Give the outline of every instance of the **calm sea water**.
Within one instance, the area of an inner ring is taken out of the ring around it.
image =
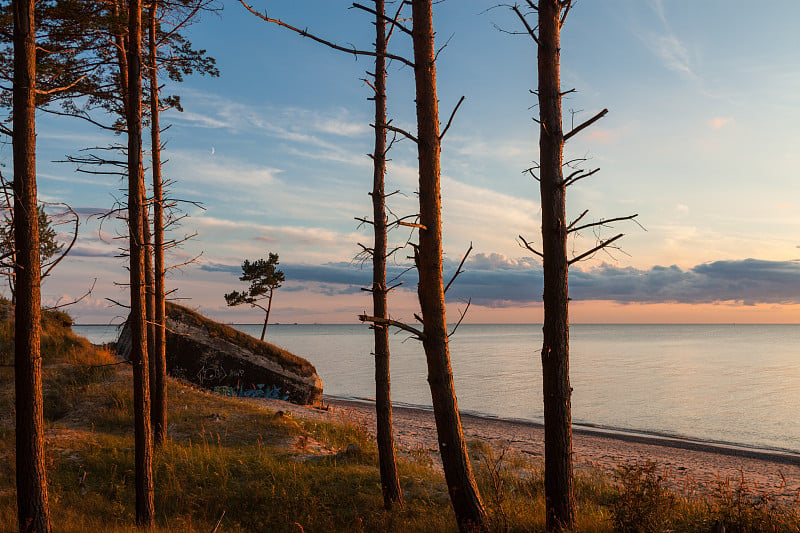
[[[571,330],[571,373],[574,423],[653,433],[662,433],[704,440],[800,451],[800,325],[572,325]],[[451,357],[460,409],[494,416],[542,421],[541,376],[540,364],[541,327],[528,325],[462,325],[451,341]],[[362,325],[270,325],[266,339],[313,362],[322,378],[326,395],[374,398],[372,332]],[[426,406],[431,405],[422,345],[402,333],[392,336],[392,395],[395,402]],[[115,339],[113,327],[75,326],[76,331],[99,343]],[[260,326],[236,326],[258,337]]]

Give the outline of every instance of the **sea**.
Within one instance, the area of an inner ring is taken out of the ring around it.
[[[574,426],[602,431],[627,432],[776,451],[800,452],[800,325],[595,325],[573,324],[570,328],[570,366]],[[543,416],[540,352],[542,341],[541,325],[490,325],[462,324],[451,338],[451,358],[459,409],[482,416],[542,422]],[[325,395],[361,399],[374,398],[373,334],[365,325],[282,325],[269,325],[265,339],[311,361],[323,381]],[[421,344],[402,331],[390,337],[392,402],[410,406],[429,407],[431,403],[424,354]],[[117,333],[113,326],[76,326],[72,329],[96,343],[114,341]],[[261,325],[235,325],[238,329],[259,337]]]

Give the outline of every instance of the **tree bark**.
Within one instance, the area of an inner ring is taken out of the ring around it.
[[[128,223],[129,227],[131,312],[129,317],[132,343],[131,357],[133,367],[134,407],[136,522],[139,527],[151,527],[154,521],[154,493],[152,473],[152,437],[150,419],[149,375],[145,317],[145,249],[143,222],[144,187],[141,144],[142,138],[141,111],[142,94],[141,73],[141,0],[128,0],[128,52],[127,57],[128,77],[128,87],[126,111],[128,134]]]
[[[151,427],[153,422],[153,417],[154,404],[152,400],[156,385],[156,368],[153,362],[153,354],[155,350],[154,342],[155,338],[155,319],[154,315],[155,303],[152,235],[149,212],[147,205],[146,190],[143,184],[142,216],[144,268],[145,292],[145,319],[147,351],[148,355],[149,387],[151,398],[150,406],[151,414]]]
[[[386,278],[387,232],[385,201],[386,137],[386,60],[384,55],[387,48],[385,12],[385,0],[375,0],[376,24],[375,96],[375,144],[373,154],[374,171],[372,192],[374,240],[373,257],[373,280],[372,289],[374,316],[388,319]],[[374,340],[377,442],[384,507],[389,510],[396,504],[402,505],[402,494],[397,471],[393,430],[391,395],[389,334],[388,326],[373,324]]]
[[[41,301],[40,290],[41,276],[36,176],[36,140],[35,125],[36,81],[35,2],[31,0],[13,0],[14,36],[13,133],[14,198],[15,278],[15,406],[16,438],[16,474],[18,525],[20,532],[49,533],[50,527],[43,430],[43,410],[40,341],[41,335]]]
[[[540,185],[542,220],[544,287],[543,301],[544,307],[543,345],[541,355],[543,378],[545,441],[545,492],[547,529],[551,531],[571,528],[574,523],[571,404],[571,389],[569,379],[568,265],[567,252],[567,232],[565,213],[565,189],[562,170],[564,138],[563,140],[560,80],[560,21],[561,7],[558,0],[539,0],[538,89],[540,116]]]
[[[442,265],[440,167],[440,146],[432,8],[432,0],[412,0],[413,34],[418,135],[420,221],[419,242],[415,257],[419,276],[418,294],[423,318],[423,343],[428,369],[428,380],[431,392],[440,452],[451,502],[461,531],[487,531],[486,512],[477,487],[467,452],[456,398],[450,361],[446,322]]]
[[[151,147],[153,190],[153,237],[154,277],[154,337],[151,364],[155,371],[155,384],[152,390],[152,418],[154,443],[157,447],[167,438],[167,382],[165,324],[165,287],[164,246],[163,185],[161,169],[160,106],[158,78],[157,45],[157,14],[158,2],[153,0],[150,9],[149,34],[150,79],[151,137]]]

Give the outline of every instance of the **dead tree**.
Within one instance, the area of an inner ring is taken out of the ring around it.
[[[153,242],[154,274],[153,295],[154,299],[153,334],[151,361],[153,379],[151,383],[152,402],[151,413],[154,443],[158,447],[167,437],[167,387],[166,346],[164,238],[164,211],[163,182],[161,170],[160,109],[157,51],[158,7],[158,0],[152,0],[149,16],[149,43],[150,119],[151,149],[153,192]]]
[[[372,286],[373,310],[375,317],[388,318],[386,270],[387,250],[387,224],[385,182],[387,143],[387,129],[383,126],[387,123],[386,102],[386,63],[387,39],[384,0],[375,0],[376,51],[374,76],[375,130],[375,143],[372,156],[374,173],[372,190],[374,243],[372,252],[373,264],[373,281]],[[394,504],[402,504],[402,495],[396,463],[391,400],[389,326],[374,324],[374,342],[377,437],[382,488],[385,508],[390,510]]]
[[[14,24],[13,142],[15,234],[16,259],[15,264],[16,293],[15,312],[15,409],[16,435],[16,475],[18,526],[21,532],[49,533],[50,528],[48,495],[45,462],[41,361],[41,310],[38,212],[36,173],[36,144],[35,121],[36,97],[36,39],[34,16],[35,0],[14,0],[12,4]]]
[[[440,166],[441,136],[439,126],[432,5],[432,0],[412,0],[414,64],[416,95],[418,160],[419,164],[419,223],[419,243],[415,250],[415,257],[419,278],[418,290],[423,328],[421,337],[427,361],[428,377],[437,429],[439,447],[448,488],[460,531],[487,530],[486,512],[476,484],[467,451],[456,397],[450,360],[445,303],[442,257]]]
[[[154,489],[152,473],[152,438],[150,412],[150,394],[145,312],[145,246],[143,222],[144,218],[144,186],[142,162],[142,125],[141,116],[142,88],[141,63],[142,9],[140,0],[128,0],[127,65],[127,95],[125,105],[128,139],[128,211],[129,240],[130,304],[129,326],[131,333],[131,356],[134,378],[135,472],[136,522],[139,527],[151,527],[154,521]]]
[[[388,308],[387,297],[389,290],[386,279],[386,261],[394,252],[388,252],[387,240],[388,226],[385,186],[386,156],[391,145],[387,146],[386,82],[387,72],[386,66],[388,54],[387,45],[392,29],[387,32],[387,24],[394,28],[400,12],[392,20],[385,15],[385,0],[375,0],[375,9],[371,10],[359,4],[353,4],[358,8],[369,12],[375,16],[376,38],[374,51],[361,51],[340,46],[283,22],[258,13],[250,6],[242,2],[249,11],[265,21],[279,25],[334,49],[357,55],[375,56],[375,72],[371,73],[374,83],[367,81],[373,90],[375,107],[375,141],[373,153],[373,189],[371,193],[373,208],[373,220],[357,219],[374,227],[374,244],[372,248],[363,247],[366,256],[371,256],[373,261],[373,282],[368,291],[372,292],[374,316],[388,320]],[[375,368],[377,445],[379,454],[379,465],[384,506],[388,510],[395,505],[402,505],[402,495],[396,461],[391,402],[389,329],[386,323],[373,323]]]
[[[566,217],[566,187],[595,173],[600,169],[582,170],[564,162],[563,151],[565,141],[604,116],[606,109],[564,134],[562,122],[562,98],[566,93],[560,90],[560,31],[572,6],[572,0],[540,0],[537,5],[531,0],[526,0],[527,7],[511,6],[529,36],[536,42],[538,53],[538,66],[539,142],[539,164],[527,171],[540,182],[542,249],[538,251],[520,235],[522,245],[542,259],[544,279],[543,305],[544,309],[543,343],[541,354],[543,385],[545,440],[545,484],[546,524],[549,531],[567,530],[573,528],[575,517],[573,486],[571,396],[569,369],[568,269],[570,265],[606,248],[623,236],[622,234],[603,240],[587,251],[569,258],[567,244],[568,236],[582,230],[604,226],[614,222],[633,219],[636,215],[580,224],[588,210],[568,224]],[[528,16],[538,12],[538,26],[529,25]],[[565,177],[564,168],[571,170]]]
[[[558,0],[541,0],[539,7],[538,82],[540,114],[540,192],[541,196],[544,287],[543,297],[544,307],[543,346],[541,353],[543,380],[545,434],[545,489],[547,525],[550,530],[571,528],[574,522],[571,409],[571,389],[569,381],[567,230],[565,218],[565,187],[562,173],[563,145],[560,82],[560,18],[562,6]]]
[[[417,143],[419,159],[419,199],[420,203],[419,224],[407,224],[419,229],[419,244],[415,246],[415,260],[419,276],[418,292],[422,313],[423,330],[388,318],[364,315],[358,317],[377,326],[394,326],[409,332],[422,341],[428,365],[428,379],[431,391],[441,457],[451,500],[460,531],[484,531],[488,529],[486,513],[477,486],[468,456],[455,394],[452,371],[450,363],[442,267],[441,209],[440,192],[440,153],[441,139],[447,128],[440,135],[436,84],[432,0],[415,0],[411,1],[413,29],[409,30],[395,20],[388,21],[413,39],[414,61],[389,53],[380,54],[341,46],[257,11],[241,0],[250,12],[266,21],[277,24],[332,48],[354,54],[372,56],[381,55],[415,68],[418,137],[385,123],[384,129],[402,134]],[[358,4],[353,5],[358,8],[369,10]]]

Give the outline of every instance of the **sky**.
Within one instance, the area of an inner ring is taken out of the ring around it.
[[[568,188],[568,219],[588,210],[587,221],[638,214],[637,222],[582,234],[568,246],[576,256],[602,238],[624,232],[620,247],[573,265],[570,271],[571,321],[577,323],[792,323],[800,321],[800,49],[800,3],[793,0],[774,1],[764,10],[740,0],[577,0],[562,33],[562,88],[577,90],[564,98],[565,130],[608,107],[608,116],[568,141],[564,154],[599,173]],[[237,2],[225,0],[221,14],[205,14],[186,34],[218,62],[220,78],[193,76],[164,90],[181,96],[185,111],[164,113],[165,173],[186,216],[172,237],[195,236],[168,255],[173,266],[197,258],[168,272],[171,297],[214,318],[232,322],[260,322],[260,310],[226,307],[223,294],[245,286],[237,279],[242,261],[278,253],[287,282],[275,294],[272,323],[352,323],[369,307],[370,264],[358,259],[359,243],[369,246],[371,230],[354,219],[370,215],[372,116],[371,88],[363,80],[373,61],[336,52],[254,17]],[[519,244],[520,234],[535,245],[541,240],[538,183],[523,171],[538,159],[538,130],[535,117],[536,49],[508,8],[480,0],[445,0],[434,7],[440,111],[444,122],[461,96],[466,98],[442,144],[442,191],[446,279],[472,242],[473,250],[448,297],[448,318],[453,321],[471,298],[467,323],[541,323],[541,262]],[[45,303],[65,302],[82,295],[97,279],[91,295],[68,309],[78,323],[119,323],[126,310],[110,301],[127,302],[125,260],[118,255],[124,228],[114,219],[101,223],[94,214],[112,209],[126,185],[116,177],[76,173],[75,165],[58,161],[83,149],[121,141],[83,122],[40,114],[38,122],[39,190],[42,201],[67,202],[82,215],[78,244],[42,287]],[[365,49],[373,43],[371,17],[339,0],[254,0],[253,8],[337,42]],[[415,213],[416,147],[404,139],[393,147],[387,178],[391,210],[399,216]],[[388,103],[394,125],[414,132],[413,71],[395,62],[390,65]],[[393,318],[412,322],[417,306],[413,271],[389,299]],[[394,53],[410,55],[408,37],[398,32],[389,45]],[[390,264],[391,273],[401,274],[408,267],[408,250],[401,250]],[[414,234],[395,230],[390,242],[403,245]],[[11,165],[11,145],[0,145],[0,163]]]

